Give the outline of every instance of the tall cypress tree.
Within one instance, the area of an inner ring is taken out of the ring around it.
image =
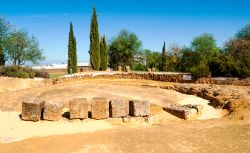
[[[0,43],[0,66],[4,66],[5,64],[5,59],[4,52],[1,42]]]
[[[94,7],[93,10],[93,14],[91,19],[90,34],[90,52],[89,50],[90,58],[90,63],[94,71],[95,70],[99,70],[101,61],[100,54],[99,34],[98,29],[98,24],[96,11],[96,7]]]
[[[160,71],[166,71],[167,69],[167,62],[166,64],[167,60],[167,57],[165,45],[165,40],[164,43],[162,50],[161,59],[160,64],[160,68],[159,66]]]
[[[70,22],[70,30],[69,34],[68,49],[68,73],[70,73],[70,70],[71,68],[73,73],[77,73],[77,60],[76,45],[76,38],[74,37],[73,26],[72,22]]]
[[[108,64],[108,50],[105,37],[104,35],[101,39],[100,46],[100,53],[101,59],[100,70],[104,71],[107,70]]]

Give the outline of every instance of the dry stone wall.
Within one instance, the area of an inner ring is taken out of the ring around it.
[[[185,80],[185,75],[191,75],[187,73],[157,73],[139,72],[124,73],[118,72],[111,72],[99,73],[98,72],[94,73],[78,74],[72,76],[68,75],[64,77],[58,78],[53,81],[53,84],[64,83],[71,82],[75,82],[86,79],[133,79],[152,80],[158,81],[173,82],[191,82],[191,80]]]

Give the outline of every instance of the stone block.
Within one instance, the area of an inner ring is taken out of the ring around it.
[[[45,102],[43,115],[43,119],[46,120],[53,121],[57,121],[61,119],[63,110],[63,105],[58,103],[50,102]]]
[[[114,99],[116,100],[111,100],[109,104],[110,117],[115,118],[124,117],[128,116],[129,112],[129,101],[121,99]]]
[[[30,101],[23,101],[22,104],[22,120],[31,121],[39,121],[41,117],[41,114],[43,106],[43,101],[37,100],[32,100]]]
[[[118,71],[122,71],[122,66],[118,66]]]
[[[125,66],[125,70],[126,72],[130,72],[130,66]]]
[[[78,99],[74,99],[69,102],[69,109],[70,115],[70,119],[84,119],[88,118],[88,110],[89,104],[86,98],[76,98]]]
[[[185,105],[181,106],[184,107],[194,109],[198,112],[197,113],[198,116],[201,115],[203,110],[203,106],[202,105],[198,105],[188,104],[189,105]]]
[[[193,119],[197,117],[197,112],[199,112],[195,109],[188,107],[183,106],[176,104],[171,104],[166,106],[162,109],[182,119],[186,120]]]
[[[132,116],[137,116],[135,117],[142,116],[149,116],[150,114],[150,105],[149,101],[143,101],[135,100],[131,100],[133,101],[129,101],[129,114]]]
[[[100,97],[96,97],[92,99],[91,102],[91,114],[93,119],[104,119],[109,117],[109,102],[106,98]]]

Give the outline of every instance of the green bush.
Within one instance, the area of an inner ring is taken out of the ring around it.
[[[46,79],[50,78],[50,77],[49,73],[44,70],[34,70],[35,74],[35,77],[42,78],[46,78]]]
[[[0,70],[0,75],[3,76],[11,77],[26,78],[34,78],[36,73],[30,68],[18,66],[4,66],[6,67],[1,67]]]
[[[211,73],[209,69],[209,66],[205,63],[201,63],[195,67],[192,67],[191,70],[192,75],[197,78],[203,77],[207,77],[207,76],[211,75]]]

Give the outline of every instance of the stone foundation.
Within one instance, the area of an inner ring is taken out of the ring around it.
[[[22,102],[22,120],[31,121],[38,121],[40,120],[43,106],[43,101],[37,100],[34,100],[30,101],[26,101]]]
[[[70,119],[84,119],[88,118],[88,112],[89,104],[86,98],[76,98],[78,99],[71,100],[69,103],[69,109],[70,115]]]
[[[53,121],[57,121],[61,119],[63,111],[63,105],[61,104],[50,102],[45,102],[43,115],[43,119],[46,120]]]
[[[164,110],[182,119],[186,120],[195,119],[198,115],[198,110],[193,108],[197,106],[190,105],[186,105],[182,106],[177,104],[170,104],[172,105],[168,105],[163,108],[163,110]],[[198,106],[197,107],[198,109]],[[200,111],[201,113],[201,110]]]
[[[106,98],[100,97],[96,97],[92,99],[91,102],[91,115],[93,119],[104,119],[109,117],[109,102]]]
[[[111,100],[109,104],[109,107],[110,117],[115,118],[125,117],[128,116],[129,112],[129,102],[125,100],[121,99],[117,99],[115,100]]]
[[[149,116],[150,114],[150,105],[149,101],[145,101],[131,100],[133,101],[129,101],[129,114],[132,116],[137,116],[135,117],[144,116]]]

